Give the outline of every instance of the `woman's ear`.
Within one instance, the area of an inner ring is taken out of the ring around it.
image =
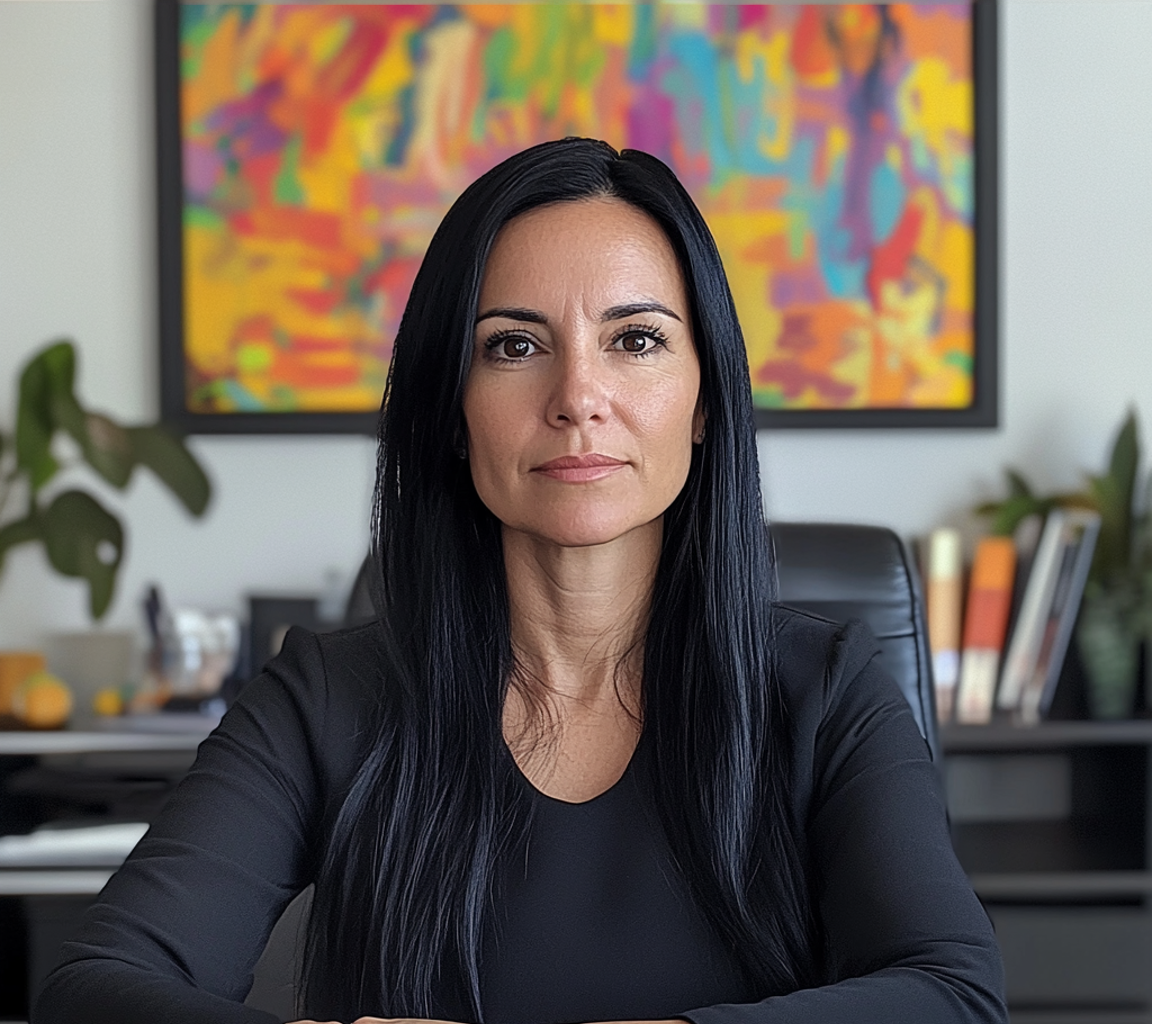
[[[702,403],[698,402],[693,418],[693,443],[698,444],[702,443],[705,435],[706,415]]]

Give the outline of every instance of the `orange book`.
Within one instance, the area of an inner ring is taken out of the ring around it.
[[[979,542],[974,561],[965,618],[957,709],[957,721],[968,724],[986,723],[991,719],[1000,662],[1006,639],[1016,561],[1015,545],[1011,537],[987,537]]]

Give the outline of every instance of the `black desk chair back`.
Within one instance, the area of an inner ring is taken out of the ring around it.
[[[939,760],[933,681],[918,571],[907,547],[894,532],[886,528],[848,524],[775,522],[770,527],[776,551],[780,602],[840,622],[856,617],[869,626],[881,646],[880,663],[894,677],[908,701],[935,760]]]

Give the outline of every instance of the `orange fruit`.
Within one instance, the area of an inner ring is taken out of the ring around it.
[[[12,697],[12,710],[16,717],[31,728],[44,729],[60,728],[67,723],[73,707],[72,693],[68,686],[58,678],[45,671],[34,672],[18,686]]]
[[[108,717],[120,715],[125,711],[125,701],[120,689],[110,687],[99,690],[93,697],[93,709],[97,715]]]

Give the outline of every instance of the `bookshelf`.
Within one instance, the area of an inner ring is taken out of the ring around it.
[[[985,726],[948,726],[941,730],[944,774],[956,851],[994,922],[1004,957],[1012,1024],[1068,1024],[1090,1020],[1095,1024],[1152,1024],[1152,796],[1152,720],[1114,721],[1046,721],[1028,728],[1000,722]]]

